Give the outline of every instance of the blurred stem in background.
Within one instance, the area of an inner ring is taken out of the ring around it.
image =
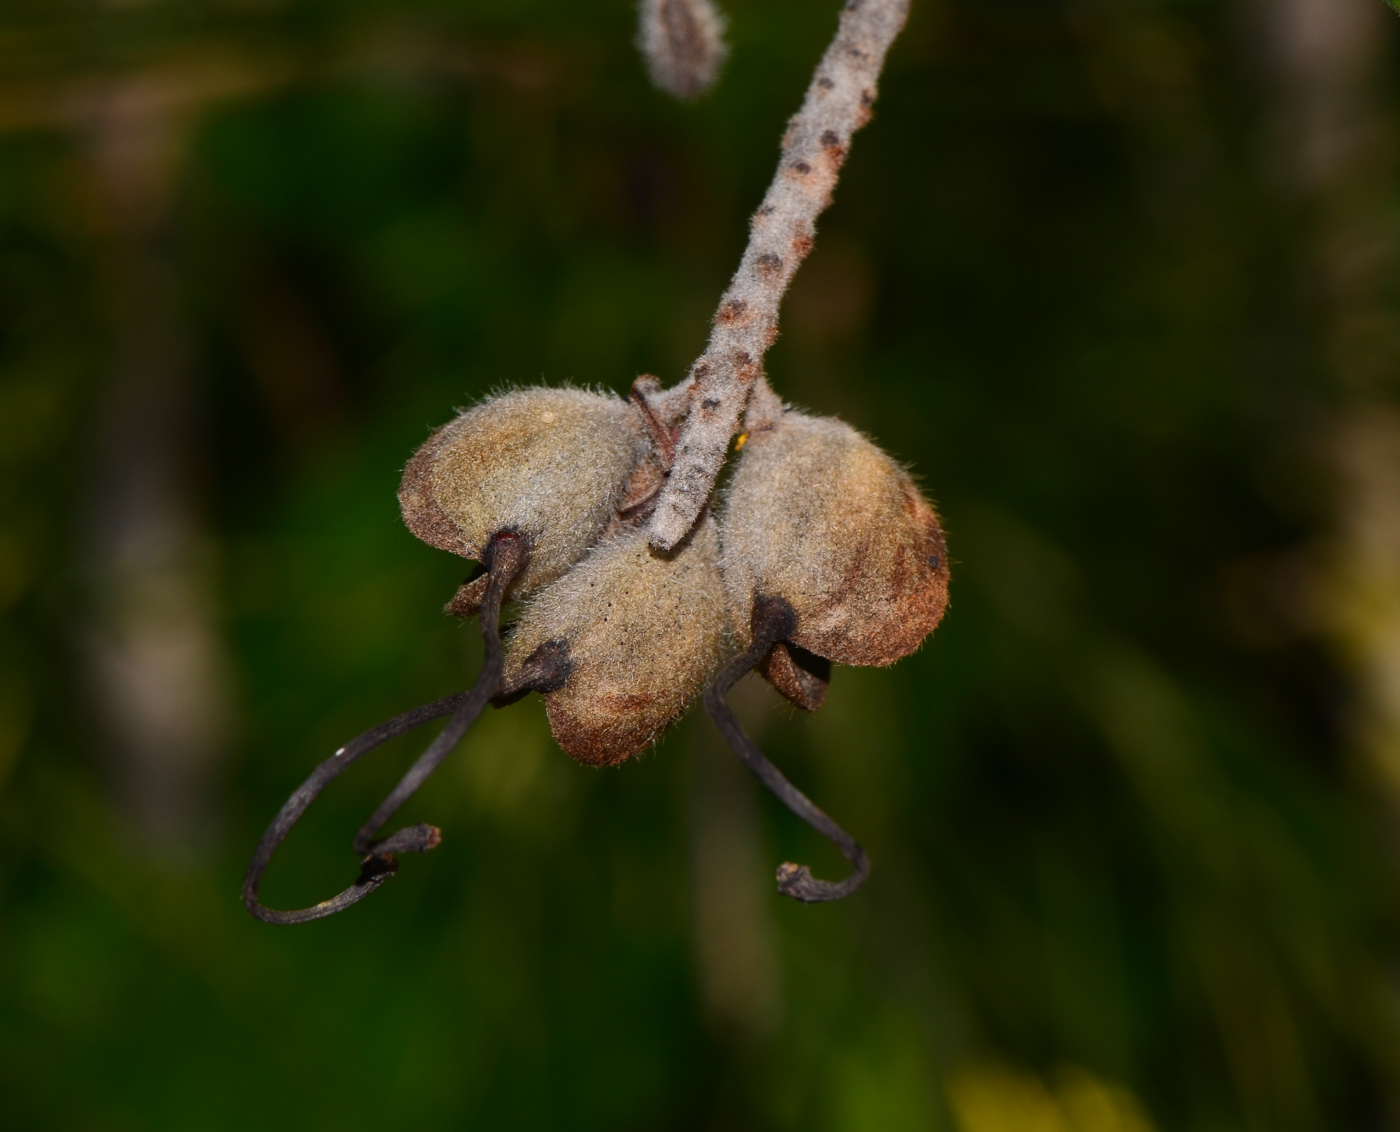
[[[81,642],[115,787],[123,807],[146,839],[165,852],[210,849],[221,755],[226,751],[232,692],[215,594],[211,539],[203,521],[196,456],[204,448],[192,349],[187,335],[172,247],[174,202],[183,168],[190,117],[201,108],[154,78],[135,77],[92,96],[82,128],[102,251],[99,270],[110,323],[112,367],[97,410],[78,545],[91,615],[80,623]]]
[[[116,795],[135,828],[154,848],[179,854],[209,848],[217,827],[213,798],[231,721],[232,669],[222,641],[214,541],[204,522],[201,489],[209,432],[178,258],[176,211],[194,129],[213,107],[285,86],[315,69],[401,69],[413,74],[474,72],[482,66],[450,38],[429,39],[394,28],[363,29],[338,51],[292,64],[284,54],[213,35],[197,46],[140,35],[122,45],[144,63],[112,70],[94,58],[92,69],[54,70],[36,42],[26,56],[24,36],[7,54],[17,65],[7,86],[0,82],[0,126],[17,131],[56,127],[77,138],[88,180],[84,189],[111,362],[83,465],[90,477],[76,538],[87,595],[76,629]],[[253,365],[275,414],[297,435],[328,392],[314,341],[308,345],[294,294],[270,294],[249,338]]]
[[[1362,0],[1285,0],[1268,11],[1280,92],[1275,130],[1281,151],[1279,164],[1290,193],[1305,206],[1313,243],[1306,261],[1308,298],[1323,312],[1323,361],[1339,385],[1337,414],[1318,441],[1336,479],[1335,530],[1325,547],[1323,575],[1314,600],[1356,682],[1349,729],[1368,772],[1400,811],[1400,414],[1394,400],[1400,384],[1400,318],[1396,311],[1400,240],[1395,211],[1397,122],[1382,102],[1381,87],[1386,47],[1394,41],[1394,17],[1380,5]]]
[[[75,194],[92,247],[96,298],[109,360],[79,462],[86,481],[74,536],[84,594],[73,621],[111,786],[127,819],[151,849],[178,857],[210,851],[218,828],[216,792],[232,719],[232,664],[224,647],[213,536],[205,521],[201,485],[208,442],[177,250],[176,210],[193,130],[211,105],[261,89],[270,77],[243,59],[220,52],[171,53],[161,39],[134,43],[137,66],[54,67],[55,56],[24,36],[10,45],[8,82],[0,84],[0,124],[12,132],[57,128],[76,140],[84,182]]]

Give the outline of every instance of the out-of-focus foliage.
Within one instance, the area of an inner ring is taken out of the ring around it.
[[[490,715],[409,809],[444,826],[445,844],[351,913],[294,930],[254,923],[236,900],[243,866],[266,821],[318,758],[380,718],[466,685],[481,653],[475,631],[440,616],[465,564],[414,541],[395,513],[398,471],[429,428],[492,387],[543,380],[624,388],[642,371],[675,381],[697,352],[835,8],[796,0],[728,0],[732,57],[714,95],[687,107],[647,86],[626,2],[79,3],[10,0],[0,20],[0,1125],[28,1129],[708,1128],[1082,1132],[1390,1127],[1400,1099],[1395,807],[1353,753],[1357,675],[1332,657],[1298,587],[1267,598],[1332,528],[1337,503],[1318,448],[1324,424],[1353,394],[1325,362],[1332,314],[1312,281],[1318,205],[1285,171],[1290,104],[1263,5],[1217,0],[920,0],[785,312],[769,373],[787,399],[850,420],[915,467],[944,515],[954,559],[952,612],[924,650],[890,670],[839,670],[820,714],[794,719],[753,689],[747,715],[777,762],[871,850],[873,880],[840,906],[800,907],[771,894],[771,867],[790,857],[837,876],[839,859],[723,762],[706,719],[692,717],[653,754],[607,773],[574,766],[552,745],[537,698]],[[93,455],[132,304],[124,292],[133,254],[165,274],[190,404],[184,476],[233,719],[196,849],[151,844],[113,804],[122,787],[81,656],[95,597],[83,564],[103,467]],[[285,846],[264,893],[282,907],[328,896],[354,873],[347,841],[415,749],[405,741],[334,786]],[[1394,133],[1396,28],[1380,23],[1374,113]],[[102,147],[145,114],[162,127],[147,166]],[[136,204],[111,188],[113,163],[137,162]],[[1380,214],[1393,215],[1397,186],[1382,175]]]

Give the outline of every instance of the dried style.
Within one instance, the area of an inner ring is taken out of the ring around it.
[[[415,708],[357,737],[321,763],[282,807],[257,847],[245,875],[241,898],[252,916],[275,925],[302,923],[336,914],[367,896],[397,872],[397,852],[426,852],[440,843],[440,830],[425,823],[407,827],[380,841],[369,840],[460,741],[495,692],[505,663],[498,625],[503,595],[523,567],[527,556],[522,539],[507,533],[489,543],[481,555],[490,579],[480,610],[480,622],[487,655],[477,681],[469,691]],[[258,898],[262,877],[277,847],[324,788],[362,756],[390,740],[446,715],[452,716],[448,724],[357,835],[352,846],[362,855],[360,876],[353,885],[334,897],[302,910],[282,911],[265,907]]]
[[[780,893],[808,903],[840,899],[863,885],[870,867],[862,847],[785,778],[746,735],[724,699],[733,684],[752,669],[804,711],[821,707],[834,663],[885,666],[913,651],[936,626],[947,604],[947,553],[937,516],[906,471],[866,438],[840,421],[810,416],[785,407],[761,377],[761,358],[776,333],[778,301],[814,235],[812,222],[827,202],[852,132],[867,119],[884,53],[905,19],[905,0],[849,0],[838,32],[784,141],[783,165],[754,222],[749,248],[719,311],[709,347],[683,384],[665,392],[650,375],[636,379],[628,399],[576,389],[524,388],[489,398],[435,432],[408,463],[398,495],[405,523],[423,542],[482,563],[483,572],[463,584],[446,608],[459,617],[478,612],[487,656],[471,690],[415,709],[360,736],[321,764],[284,805],[258,846],[245,878],[242,898],[252,915],[271,923],[299,923],[333,914],[361,900],[396,872],[399,852],[427,852],[441,840],[437,828],[419,823],[380,839],[379,831],[455,747],[489,701],[500,708],[533,691],[542,694],[555,740],[570,756],[591,766],[619,764],[651,745],[703,692],[707,711],[740,758],[789,810],[833,843],[854,867],[843,882],[819,881],[806,867],[785,862],[776,873]],[[306,909],[279,912],[260,903],[260,882],[276,848],[323,788],[365,753],[443,715],[449,723],[355,836],[361,876],[345,892]],[[693,30],[711,17],[711,56],[720,57],[718,18],[705,0],[666,0],[643,8],[643,43],[654,72],[662,55],[675,67],[691,32],[673,34],[663,49],[647,38],[646,21]],[[741,418],[743,454],[718,519],[713,512],[714,483]],[[506,598],[522,599],[521,611],[504,645],[498,625]]]

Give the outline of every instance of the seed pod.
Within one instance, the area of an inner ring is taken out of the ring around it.
[[[615,396],[574,389],[533,388],[514,391],[482,402],[435,432],[406,466],[398,496],[405,523],[416,536],[433,546],[479,561],[493,534],[513,530],[527,540],[529,563],[510,591],[517,595],[534,591],[559,577],[588,550],[604,529],[638,459],[645,450],[642,421],[634,408]]]
[[[586,764],[613,765],[641,751],[680,715],[711,679],[726,651],[727,626],[715,523],[707,515],[677,551],[665,556],[650,549],[645,530],[636,528],[604,543],[527,605],[509,640],[501,696],[507,699],[531,689],[543,692],[554,737],[566,753]]]
[[[733,628],[747,646],[755,595],[780,598],[792,606],[798,620],[788,642],[833,662],[857,665],[887,665],[914,651],[939,622],[947,602],[948,572],[944,536],[934,511],[902,468],[870,441],[843,422],[787,410],[771,430],[756,432],[747,443],[729,491],[722,525],[724,582]],[[767,666],[776,670],[775,685],[802,707],[814,696],[784,657],[770,657]]]

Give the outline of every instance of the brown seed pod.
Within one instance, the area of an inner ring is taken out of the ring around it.
[[[786,410],[770,430],[755,432],[747,443],[729,491],[722,526],[724,583],[733,627],[747,647],[755,596],[778,598],[792,605],[797,625],[786,641],[832,662],[857,665],[887,665],[914,651],[940,620],[947,603],[948,572],[945,539],[936,515],[906,472],[868,439],[841,421]],[[766,665],[777,670],[776,686],[804,708],[814,695],[809,681],[792,670],[791,658],[769,658]],[[798,696],[790,695],[783,682],[791,683]]]
[[[700,694],[726,653],[727,629],[716,526],[708,515],[674,554],[663,555],[651,550],[644,530],[635,528],[600,545],[579,564],[528,603],[509,640],[500,696],[507,699],[531,689],[543,692],[554,738],[567,753],[585,764],[616,765],[647,747]]]
[[[537,590],[560,576],[583,555],[603,531],[646,444],[642,420],[634,407],[614,396],[575,389],[528,388],[487,399],[436,431],[411,459],[404,472],[398,496],[404,520],[413,534],[429,544],[478,561],[493,534],[513,530],[527,540],[529,561],[510,592],[517,595]],[[475,608],[468,596],[460,613]]]

